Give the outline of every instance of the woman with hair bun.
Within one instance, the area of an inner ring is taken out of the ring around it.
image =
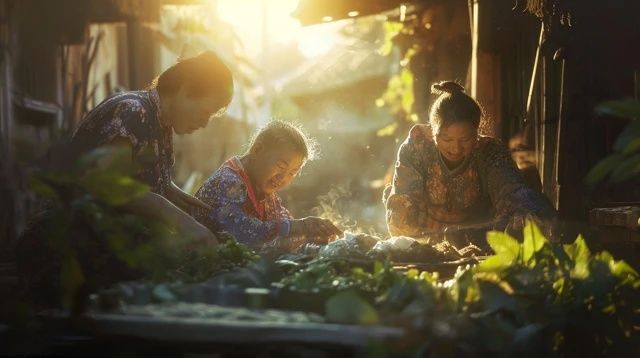
[[[224,113],[233,96],[233,80],[231,71],[215,53],[206,51],[199,55],[181,60],[161,73],[146,90],[122,92],[109,97],[88,113],[75,132],[71,142],[71,148],[75,155],[81,155],[101,146],[108,146],[124,148],[131,153],[131,160],[140,166],[140,170],[135,177],[150,186],[150,191],[127,205],[125,209],[144,217],[169,223],[182,235],[206,243],[217,244],[216,236],[186,213],[193,207],[207,207],[204,203],[179,189],[172,181],[171,174],[174,158],[172,133],[180,135],[190,133],[205,126],[214,118]]]
[[[413,127],[398,152],[392,185],[384,200],[389,234],[418,237],[441,231],[448,227],[492,224],[493,228],[504,229],[510,222],[522,223],[524,217],[549,219],[555,216],[555,211],[547,199],[539,192],[527,186],[505,146],[495,138],[479,135],[478,131],[483,114],[479,103],[464,92],[464,87],[454,81],[443,81],[432,86],[432,93],[438,95],[430,111],[429,124],[418,124]]]

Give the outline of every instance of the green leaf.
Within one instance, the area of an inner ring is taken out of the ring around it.
[[[528,220],[524,228],[523,232],[524,236],[523,249],[523,258],[525,262],[529,262],[533,255],[542,249],[547,242],[547,240],[542,233],[537,225],[532,221]]]
[[[574,265],[572,272],[573,277],[581,278],[585,278],[589,276],[589,260],[591,255],[587,245],[585,241],[580,234],[573,244],[569,245],[563,245],[564,250],[572,261],[573,261]]]
[[[386,56],[390,54],[393,47],[393,38],[401,31],[404,26],[402,22],[385,21],[383,24],[384,34],[385,34],[383,44],[378,51],[381,55]]]
[[[630,99],[628,100],[623,100],[607,101],[596,107],[596,111],[602,114],[612,115],[621,117],[634,118],[640,118],[640,101]]]
[[[149,191],[149,186],[137,181],[130,177],[116,172],[95,170],[88,173],[80,180],[81,186],[97,199],[111,206],[117,206],[125,204]]]
[[[499,257],[504,261],[510,263],[517,259],[519,255],[520,245],[514,238],[507,234],[503,232],[497,231],[492,231],[487,234],[487,242]]]
[[[50,185],[36,176],[29,177],[29,187],[32,192],[44,198],[53,199],[58,199],[59,196],[55,189]]]
[[[611,272],[616,276],[620,278],[634,280],[638,280],[639,275],[637,271],[635,270],[623,260],[615,261],[610,263]]]
[[[414,279],[418,278],[418,277],[420,273],[418,269],[412,268],[413,269],[409,269],[405,274],[405,276],[409,279]]]
[[[640,172],[640,152],[639,154],[626,159],[621,162],[613,171],[611,177],[611,182],[620,182],[629,179],[633,177]]]
[[[413,75],[409,69],[403,68],[400,73],[400,78],[402,82],[403,91],[402,92],[401,101],[403,110],[408,114],[412,112],[413,103],[414,103],[413,83],[414,79],[413,80]]]
[[[62,301],[64,305],[68,307],[72,305],[75,296],[78,289],[84,282],[85,278],[80,265],[75,257],[71,256],[63,260],[61,271]]]
[[[614,258],[613,257],[607,250],[600,252],[595,255],[595,259],[599,260],[609,265],[613,265],[615,262]]]
[[[377,313],[373,307],[354,292],[350,290],[338,293],[330,298],[325,305],[326,316],[329,321],[347,324],[374,324],[380,320]]]
[[[614,153],[600,161],[596,166],[591,169],[586,178],[586,184],[593,185],[601,181],[613,170],[624,160],[624,156],[618,153]]]
[[[389,136],[394,134],[398,126],[398,122],[394,122],[380,129],[376,132],[377,137]]]
[[[617,138],[614,144],[613,149],[617,152],[629,151],[633,148],[628,148],[633,146],[632,142],[640,137],[640,121],[634,121],[626,126],[622,132]]]
[[[635,138],[630,140],[623,149],[623,154],[628,155],[640,150],[640,134],[639,136]]]
[[[513,261],[507,261],[502,257],[498,255],[494,255],[489,257],[483,261],[479,263],[476,267],[476,271],[481,272],[490,272],[501,271],[508,267],[510,267]]]
[[[489,257],[476,266],[476,272],[486,272],[501,271],[509,267],[518,259],[521,245],[516,240],[506,233],[498,231],[492,231],[487,233],[487,241],[496,254]]]

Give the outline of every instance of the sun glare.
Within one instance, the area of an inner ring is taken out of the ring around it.
[[[298,0],[216,0],[216,4],[219,17],[232,26],[242,41],[247,51],[254,56],[260,54],[265,44],[270,48],[278,44],[296,43],[301,53],[306,57],[313,57],[327,52],[335,43],[337,38],[336,27],[334,23],[306,27],[302,27],[296,18],[291,16],[298,4]],[[263,32],[266,18],[266,37]]]

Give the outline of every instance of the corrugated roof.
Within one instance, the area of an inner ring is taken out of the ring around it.
[[[363,80],[381,76],[389,76],[393,66],[397,61],[393,61],[393,56],[383,56],[378,53],[378,45],[353,41],[345,45],[339,46],[325,54],[309,60],[303,63],[281,82],[282,91],[292,97],[297,97],[326,92],[334,89],[347,87]]]

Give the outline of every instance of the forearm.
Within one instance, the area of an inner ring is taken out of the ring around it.
[[[424,220],[423,216],[426,216],[426,208],[423,208],[409,199],[407,195],[391,195],[388,200],[386,208],[387,212],[386,216],[389,233],[393,236],[405,236],[414,237],[419,236],[426,230],[423,226]]]
[[[175,225],[188,214],[162,196],[152,192],[148,192],[143,195],[130,201],[124,208],[126,210],[149,219],[163,222],[173,226]]]
[[[183,201],[181,196],[182,192],[172,180],[171,183],[167,188],[166,192],[164,194],[165,199],[167,200],[175,206],[183,210],[183,211],[187,211],[188,209],[187,205]]]

